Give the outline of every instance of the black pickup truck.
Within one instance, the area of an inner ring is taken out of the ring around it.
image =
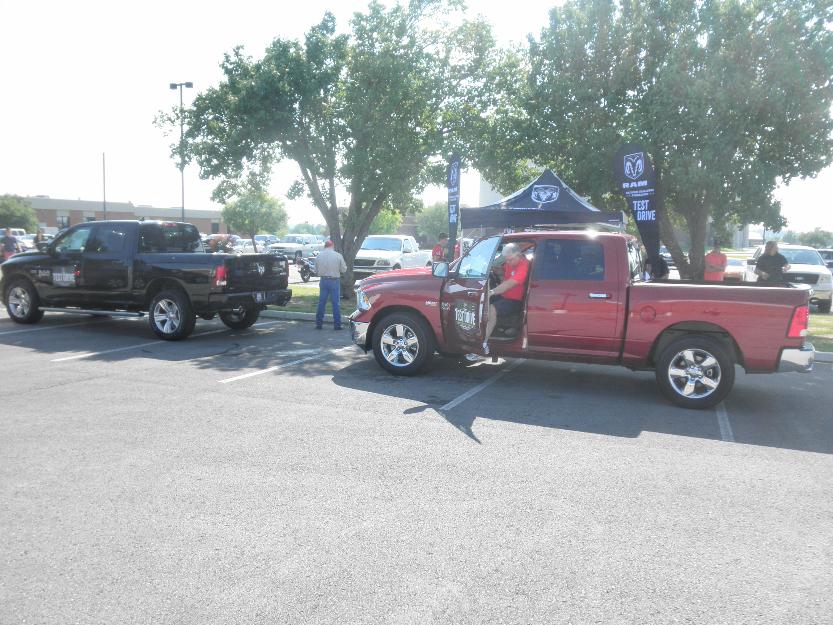
[[[42,318],[44,311],[68,311],[107,315],[140,316],[148,313],[151,328],[161,339],[172,340],[184,339],[193,331],[197,316],[208,320],[217,315],[229,327],[239,329],[251,326],[267,304],[285,305],[293,294],[288,288],[288,265],[285,257],[266,254],[237,255],[205,253],[197,229],[188,223],[148,221],[99,221],[79,224],[63,232],[42,249],[15,255],[1,265],[0,293],[11,319],[19,323],[35,323]]]

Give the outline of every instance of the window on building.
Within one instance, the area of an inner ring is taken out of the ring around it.
[[[71,225],[69,215],[57,215],[57,226],[59,229],[63,229],[67,228]]]
[[[219,222],[212,222],[211,227],[211,234],[216,234],[220,233],[220,226]]]

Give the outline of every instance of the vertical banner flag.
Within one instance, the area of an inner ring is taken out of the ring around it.
[[[659,233],[658,212],[661,208],[660,199],[656,190],[656,174],[649,156],[643,145],[635,144],[625,144],[615,155],[614,170],[616,182],[627,200],[649,258],[655,258],[659,253],[660,242]]]
[[[457,239],[457,229],[459,218],[459,193],[460,171],[460,156],[454,155],[450,159],[447,171],[448,211],[449,236],[448,247],[446,251],[446,257],[449,262],[454,259],[454,251]]]

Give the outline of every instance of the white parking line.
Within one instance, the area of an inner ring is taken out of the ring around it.
[[[130,350],[158,344],[169,344],[172,342],[165,340],[158,340],[149,342],[94,352],[88,352],[60,358],[53,359],[49,362],[63,362],[81,359],[107,354]],[[193,334],[190,338],[192,338],[232,331],[225,327],[219,329]],[[269,325],[273,325],[280,322],[278,321],[255,323],[252,327]]]
[[[719,427],[720,429],[721,439],[726,442],[735,442],[734,436],[726,409],[724,403],[722,402],[715,407]]]
[[[51,330],[68,327],[92,324],[98,322],[89,320],[88,321],[84,321],[66,324],[20,329],[0,332],[0,336],[12,334],[33,332]]]
[[[349,349],[353,349],[356,345],[350,345],[338,349],[323,351],[310,356],[264,369],[259,370],[236,376],[219,380],[219,382],[224,384],[250,378],[261,375],[316,359]]]
[[[457,406],[494,383],[501,377],[521,364],[526,361],[524,359],[519,359],[512,362],[490,378],[481,383],[457,397],[441,407],[440,410],[445,411],[450,410]]]

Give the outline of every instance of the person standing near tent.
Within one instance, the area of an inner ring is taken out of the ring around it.
[[[432,262],[443,262],[445,259],[445,250],[448,243],[448,235],[445,233],[440,233],[438,239],[438,243],[434,247],[432,251]]]
[[[712,251],[704,257],[705,264],[704,281],[715,281],[722,282],[724,279],[724,274],[728,260],[726,254],[722,253],[719,242],[715,239]]]

